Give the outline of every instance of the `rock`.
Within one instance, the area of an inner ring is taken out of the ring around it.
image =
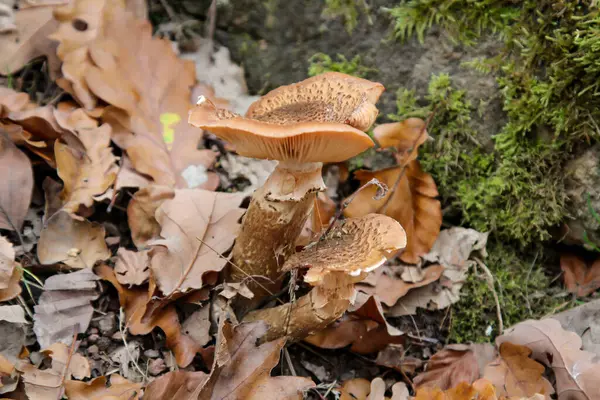
[[[92,356],[98,353],[99,351],[99,349],[97,345],[93,345],[89,347],[88,347],[87,351],[88,355]]]
[[[87,341],[90,343],[96,343],[100,336],[97,334],[90,334],[92,335],[88,336]]]
[[[154,349],[150,349],[145,351],[144,352],[144,356],[148,357],[149,358],[158,358],[160,355],[159,351]]]
[[[123,336],[121,332],[115,332],[111,337],[111,339],[115,341],[122,342],[123,340]]]
[[[595,217],[589,206],[597,213],[600,214],[600,171],[598,167],[600,164],[600,145],[595,145],[587,150],[578,157],[568,162],[565,169],[566,173],[566,191],[570,202],[569,207],[570,219],[566,220],[567,230],[565,238],[569,243],[576,244],[585,244],[584,235],[586,233],[588,238],[595,246],[600,246],[600,222]],[[590,247],[587,243],[585,247]]]
[[[156,376],[160,374],[164,371],[165,371],[167,367],[164,360],[160,358],[156,358],[149,361],[148,366],[148,373],[153,376]]]
[[[113,342],[109,339],[111,338],[105,337],[104,336],[99,338],[96,344],[99,349],[103,351],[107,350],[111,345],[112,343]]]
[[[117,330],[116,317],[114,313],[108,313],[107,315],[101,318],[98,322],[98,327],[101,333],[106,336],[110,336]]]

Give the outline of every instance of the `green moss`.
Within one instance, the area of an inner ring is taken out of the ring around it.
[[[370,15],[370,9],[366,0],[325,0],[325,6],[323,10],[323,16],[329,18],[335,18],[340,17],[344,20],[344,25],[348,33],[352,33],[358,22],[358,18],[361,14],[361,13],[367,16],[369,23],[372,23]]]
[[[557,297],[555,292],[549,288],[551,278],[544,274],[543,263],[543,258],[540,254],[533,258],[515,252],[512,248],[492,241],[488,246],[488,257],[483,260],[495,279],[495,289],[498,295],[503,319],[504,326],[508,327],[516,323],[530,318],[537,319],[553,312],[558,306],[564,302],[564,298]],[[482,273],[479,269],[476,273],[471,273],[461,292],[461,300],[452,307],[452,316],[448,341],[452,343],[479,342],[491,341],[498,333],[498,322],[494,297]]]
[[[377,69],[365,66],[362,63],[361,57],[357,55],[349,61],[343,54],[337,54],[335,62],[329,55],[322,53],[315,53],[309,60],[308,76],[314,76],[326,72],[339,72],[363,78],[377,71]]]

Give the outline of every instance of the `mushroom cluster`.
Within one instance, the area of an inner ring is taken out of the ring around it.
[[[292,85],[283,86],[270,92],[252,104],[244,117],[218,107],[207,99],[200,98],[196,107],[190,112],[189,123],[209,131],[233,145],[240,155],[254,158],[278,160],[277,166],[262,188],[256,191],[242,222],[242,228],[232,251],[233,262],[237,268],[231,269],[227,279],[231,282],[241,281],[250,276],[263,283],[247,282],[254,295],[255,303],[272,291],[279,289],[284,273],[283,264],[295,251],[295,244],[312,209],[317,192],[326,189],[321,175],[322,163],[342,162],[372,147],[374,143],[365,132],[375,121],[378,111],[375,105],[384,88],[381,84],[339,73],[325,73]]]

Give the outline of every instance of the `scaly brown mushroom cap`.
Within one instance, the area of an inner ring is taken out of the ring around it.
[[[384,263],[386,259],[399,250],[405,248],[407,242],[405,231],[397,221],[384,215],[376,214],[369,214],[363,217],[347,219],[344,224],[333,229],[327,238],[291,256],[285,263],[282,270],[287,271],[298,268],[310,268],[305,277],[304,281],[318,286],[325,276],[332,272],[344,272],[354,277],[361,277],[363,273],[370,272]]]
[[[373,141],[363,131],[369,129],[378,113],[375,103],[385,88],[381,84],[339,73],[325,73],[292,85],[283,86],[270,92],[251,105],[245,117],[240,116],[223,109],[219,109],[205,98],[190,112],[189,121],[192,125],[208,130],[234,145],[239,154],[250,157],[302,163],[315,162],[342,162],[373,146]]]

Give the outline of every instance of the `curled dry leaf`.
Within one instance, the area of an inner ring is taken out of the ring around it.
[[[173,189],[167,186],[150,185],[139,190],[128,204],[127,213],[128,221],[131,232],[133,242],[139,248],[145,247],[150,240],[158,238],[161,228],[155,217],[156,211],[164,201],[175,197],[175,193]]]
[[[70,400],[136,400],[141,399],[142,388],[142,384],[131,382],[117,374],[112,374],[110,377],[110,384],[107,385],[109,378],[105,376],[98,377],[89,382],[69,381],[65,381],[65,393]]]
[[[150,272],[149,265],[149,256],[147,250],[137,252],[128,250],[124,248],[120,248],[117,252],[117,258],[114,269],[118,282],[124,285],[142,285],[149,277]]]
[[[437,188],[433,178],[422,170],[416,159],[406,166],[403,173],[403,167],[393,167],[373,172],[364,170],[356,171],[355,176],[363,185],[374,178],[387,185],[390,189],[384,197],[379,200],[374,199],[377,189],[376,185],[361,190],[345,210],[344,215],[351,217],[357,217],[376,212],[382,213],[395,219],[405,228],[408,240],[406,248],[399,257],[402,261],[408,263],[418,263],[421,256],[427,253],[432,247],[440,231],[442,219],[441,204],[436,198],[438,194]],[[402,173],[397,189],[393,190],[395,183]]]
[[[124,311],[127,326],[132,335],[147,335],[157,326],[165,332],[167,347],[173,351],[178,365],[183,368],[189,365],[198,351],[202,352],[204,357],[208,357],[208,352],[202,350],[202,346],[197,343],[190,337],[182,332],[181,326],[174,305],[166,305],[155,312],[149,317],[142,319],[147,310],[148,304],[154,292],[154,285],[152,281],[150,287],[141,287],[127,288],[121,285],[117,279],[113,269],[103,264],[96,267],[95,271],[100,278],[108,281],[118,290],[120,304]]]
[[[17,297],[21,292],[20,280],[22,275],[22,269],[19,263],[15,262],[15,251],[12,244],[4,237],[0,235],[0,302],[7,301]]]
[[[86,153],[82,154],[59,141],[56,142],[54,148],[58,175],[62,179],[64,186],[60,196],[63,201],[63,209],[72,213],[77,213],[80,206],[91,207],[94,202],[94,196],[98,196],[106,192],[113,183],[116,177],[118,168],[116,164],[116,158],[112,153],[110,146],[110,134],[111,130],[109,124],[104,124],[98,128],[94,129],[79,130],[79,137],[85,147]]]
[[[336,211],[336,203],[324,192],[319,192],[316,197],[311,215],[307,220],[302,233],[296,242],[296,246],[305,246],[319,238],[322,232],[326,230]]]
[[[564,273],[563,277],[567,290],[579,297],[584,297],[589,295],[600,288],[600,259],[598,259],[589,265],[581,258],[570,254],[561,255],[560,261],[561,269]]]
[[[538,393],[544,395],[544,398],[549,400],[554,390],[551,384],[547,379],[543,377],[545,370],[544,366],[529,357],[532,352],[529,348],[519,345],[515,345],[509,342],[503,342],[499,348],[499,357],[494,361],[486,366],[484,372],[484,378],[493,383],[498,394],[506,396],[532,396]]]
[[[582,345],[581,338],[575,333],[564,330],[558,321],[550,318],[538,321],[531,320],[520,323],[509,329],[501,336],[496,339],[496,343],[499,347],[503,342],[509,342],[518,345],[525,346],[532,350],[532,358],[553,369],[556,380],[555,388],[559,400],[572,399],[593,399],[600,391],[600,364],[597,357],[592,353],[580,350]]]
[[[205,274],[219,272],[228,261],[221,255],[232,246],[239,227],[238,221],[244,212],[239,206],[244,196],[239,194],[217,193],[204,190],[182,189],[176,190],[174,199],[164,201],[156,213],[156,218],[161,227],[161,238],[150,242],[153,247],[151,251],[151,265],[152,273],[162,293],[168,296],[176,292],[185,292],[191,289],[200,289],[206,282]]]
[[[418,118],[409,118],[403,121],[378,125],[373,131],[375,138],[381,147],[393,147],[397,150],[396,158],[399,165],[405,165],[417,158],[417,149],[428,139],[429,135],[425,129],[426,125],[422,119]]]
[[[4,87],[0,87],[0,119],[5,118],[12,112],[20,111],[30,104],[30,100],[28,94],[23,92],[17,92],[9,88]]]
[[[37,253],[40,262],[47,265],[57,263],[63,263],[73,268],[91,268],[98,261],[110,258],[110,252],[104,239],[105,231],[102,226],[82,218],[72,216],[66,211],[59,211],[49,218],[46,225],[42,230],[38,244]]]
[[[89,270],[82,270],[67,274],[59,274],[49,277],[44,284],[44,291],[40,297],[38,303],[34,308],[34,324],[33,329],[42,348],[47,348],[58,342],[71,345],[75,328],[79,332],[84,332],[89,325],[94,310],[90,303],[98,297],[95,289],[98,277]]]
[[[20,231],[30,204],[33,188],[33,172],[29,158],[16,147],[6,134],[0,131],[0,175],[2,178],[0,181],[0,229],[4,229]]]
[[[419,388],[424,387],[437,388],[443,390],[454,388],[462,382],[466,382],[469,385],[479,379],[483,369],[495,356],[495,352],[492,344],[474,344],[470,345],[448,345],[442,350],[436,353],[428,362],[426,371],[416,376],[413,383]]]
[[[382,350],[389,344],[401,344],[405,342],[404,332],[403,332],[388,324],[384,316],[381,305],[375,297],[370,297],[360,308],[353,312],[348,314],[339,321],[332,325],[306,338],[305,341],[315,346],[328,349],[333,349],[342,348],[352,344],[351,351],[362,354],[366,354],[376,352]]]

